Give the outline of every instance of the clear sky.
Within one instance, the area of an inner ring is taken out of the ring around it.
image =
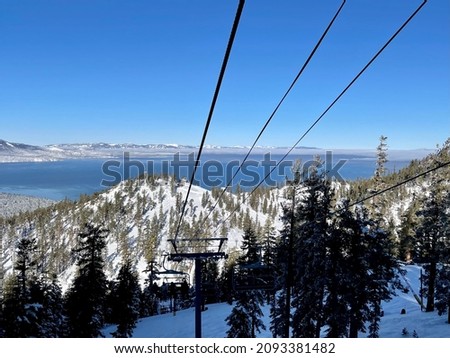
[[[0,139],[35,144],[90,142],[199,144],[238,2],[233,0],[0,0]],[[429,0],[423,9],[300,145],[333,148],[375,148],[381,134],[388,136],[389,147],[399,149],[432,148],[450,136],[450,0]],[[340,0],[247,0],[207,139],[209,145],[250,145],[288,87],[339,6]],[[348,0],[342,13],[305,72],[260,140],[259,145],[291,146],[332,101],[421,2],[417,0]]]

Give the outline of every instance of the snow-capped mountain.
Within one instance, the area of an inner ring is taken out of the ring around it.
[[[168,154],[175,153],[179,151],[191,151],[196,148],[188,145],[168,144],[146,144],[142,145],[129,143],[125,144],[93,143],[55,144],[40,146],[30,145],[19,143],[9,142],[4,140],[0,140],[0,163],[15,162],[37,162],[54,161],[68,159],[97,158],[105,158],[118,157],[122,156],[124,152],[130,152],[137,156]]]
[[[44,162],[71,159],[98,158],[123,158],[125,152],[129,153],[131,157],[140,158],[155,156],[173,155],[177,153],[188,154],[198,151],[198,146],[178,144],[145,144],[123,143],[87,143],[53,144],[38,146],[0,140],[0,163],[19,162]],[[332,151],[333,155],[343,155],[349,158],[357,157],[375,160],[375,150],[359,149],[329,149],[299,146],[291,151],[291,155],[324,156],[327,151]],[[228,154],[242,156],[248,153],[250,146],[224,146],[207,144],[204,148],[203,154]],[[435,151],[431,149],[416,149],[412,150],[389,150],[389,156],[391,160],[410,160],[422,158]],[[284,155],[292,148],[285,147],[263,146],[255,146],[252,151],[253,154],[262,155],[269,153],[273,155]]]
[[[186,154],[194,152],[198,149],[198,146],[179,144],[145,144],[123,143],[90,143],[52,144],[41,146],[30,145],[10,142],[4,140],[0,140],[0,163],[17,162],[37,162],[54,161],[68,159],[97,158],[121,158],[125,152],[129,152],[132,157],[142,157],[160,155],[169,155],[177,153]],[[249,150],[250,146],[228,146],[206,145],[204,149],[204,153],[222,153],[245,154]],[[254,152],[266,153],[268,151],[275,152],[278,150],[282,154],[287,150],[283,148],[259,146],[254,148]],[[318,148],[304,147],[298,147],[296,150],[309,152],[318,150],[322,152],[324,151]]]
[[[0,163],[5,162],[39,162],[46,161],[59,160],[64,158],[64,154],[58,151],[50,150],[44,147],[30,145],[19,143],[15,143],[6,141],[0,139]]]

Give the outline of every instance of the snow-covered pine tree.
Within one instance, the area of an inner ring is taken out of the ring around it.
[[[340,309],[335,310],[329,301],[325,303],[328,328],[327,335],[329,336],[342,337],[346,332],[348,337],[357,339],[359,331],[365,332],[365,324],[368,318],[369,310],[369,298],[367,289],[369,278],[369,270],[367,260],[367,244],[364,233],[365,227],[365,209],[358,207],[355,214],[350,211],[348,207],[348,201],[342,203],[342,207],[338,211],[338,215],[333,224],[332,240],[339,246],[341,251],[334,265],[330,265],[329,271],[336,270],[340,273],[336,276],[330,273],[330,281],[336,281],[329,284],[329,292],[336,290],[335,296],[340,300],[337,303]],[[344,306],[347,308],[347,312],[342,311]]]
[[[380,319],[383,314],[381,307],[382,301],[388,301],[395,293],[394,288],[402,288],[397,275],[399,268],[398,264],[394,256],[394,244],[385,229],[382,228],[379,220],[373,219],[365,219],[365,223],[364,239],[367,246],[367,259],[369,276],[368,283],[367,292],[369,299],[369,304],[371,308],[369,318],[369,337],[374,338],[378,338],[379,325]]]
[[[228,338],[251,338],[251,323],[243,307],[236,305],[232,310],[231,314],[225,319],[226,323],[230,328],[226,332]]]
[[[257,333],[266,328],[261,318],[263,315],[261,308],[263,301],[263,296],[262,291],[255,289],[245,289],[244,287],[236,293],[236,304],[231,313],[226,319],[226,321],[230,328],[227,332],[227,337],[232,338],[255,338]],[[248,282],[248,277],[249,273],[247,269],[251,265],[260,263],[260,247],[255,232],[251,227],[247,227],[244,232],[241,250],[245,253],[238,259],[238,265],[236,274],[242,283]]]
[[[69,337],[86,338],[90,338],[102,336],[101,329],[104,323],[104,317],[105,301],[107,286],[107,280],[103,269],[104,263],[103,252],[106,245],[105,241],[109,232],[104,228],[90,224],[86,224],[78,236],[78,245],[76,249],[78,272],[72,284],[66,293],[65,304],[65,310],[67,318],[68,332]]]
[[[268,218],[265,224],[263,229],[262,246],[262,264],[266,267],[266,271],[272,276],[270,281],[274,281],[276,275],[275,271],[276,271],[277,250],[278,244],[275,231],[272,220]],[[267,300],[267,303],[274,299],[275,289],[267,289],[265,296]]]
[[[203,290],[202,296],[205,303],[215,303],[219,302],[220,296],[218,281],[219,275],[219,270],[217,261],[213,259],[204,260],[202,264],[202,292]]]
[[[296,270],[294,277],[292,306],[293,310],[292,321],[292,337],[307,338],[320,337],[320,332],[324,323],[323,306],[327,278],[326,267],[326,246],[330,232],[330,220],[332,195],[330,185],[323,174],[312,171],[309,177],[304,182],[306,190],[299,202],[297,207],[296,219],[299,223],[294,228],[294,253]]]
[[[270,315],[271,320],[270,323],[270,330],[272,333],[273,338],[283,337],[286,331],[286,321],[287,323],[286,314],[286,291],[284,286],[278,291],[276,292],[271,302]]]
[[[156,261],[152,261],[148,262],[146,271],[148,275],[145,281],[145,285],[142,291],[140,300],[141,304],[140,311],[140,316],[143,317],[152,316],[158,314],[159,308],[159,299],[160,289],[156,283],[157,280],[159,279],[158,272],[156,265]]]
[[[292,217],[292,207],[283,207],[283,213],[282,218],[284,225],[280,233],[280,235],[275,252],[275,258],[274,273],[275,277],[274,282],[274,289],[275,293],[271,302],[270,315],[271,320],[270,329],[274,338],[279,337],[289,338],[288,332],[291,318],[290,311],[286,310],[286,306],[287,296],[286,298],[287,286],[286,281],[288,278],[288,261],[292,259],[292,255],[289,254],[289,243],[291,236],[291,225],[294,224],[295,218]],[[292,278],[289,283],[292,284]]]
[[[58,283],[56,276],[49,280],[44,280],[43,287],[43,300],[42,309],[41,328],[43,337],[54,338],[62,337],[64,335],[65,323],[64,316],[63,297],[61,288]]]
[[[351,213],[344,206],[333,221],[330,233],[326,244],[327,248],[327,254],[325,271],[327,278],[323,309],[325,318],[324,323],[327,326],[326,333],[327,338],[339,338],[348,336],[348,325],[350,313],[349,310],[348,293],[352,288],[355,273],[349,271],[350,247],[351,239],[354,233],[355,227]]]
[[[36,265],[35,255],[36,247],[36,240],[28,236],[29,231],[25,229],[17,246],[15,267],[17,273],[12,280],[12,284],[5,293],[3,322],[6,337],[24,338],[31,337],[42,337],[41,329],[39,319],[42,309],[42,288],[33,271]]]
[[[437,268],[436,293],[435,305],[438,312],[441,315],[447,312],[447,321],[450,325],[450,192],[447,192],[443,200],[443,205],[441,209],[441,221],[443,225],[443,229],[444,233],[439,244],[440,252],[439,259],[440,263]]]
[[[448,210],[445,204],[446,200],[440,180],[436,175],[433,175],[429,194],[423,202],[422,209],[417,212],[420,222],[416,230],[416,260],[424,264],[426,282],[425,283],[427,303],[426,308],[427,312],[434,311],[435,305],[435,296],[438,268],[438,264],[448,256],[448,237],[449,215]]]
[[[114,298],[112,310],[112,314],[113,322],[117,324],[117,330],[111,334],[116,338],[126,338],[131,337],[137,321],[139,317],[140,301],[141,292],[137,274],[133,269],[130,261],[126,261],[118,272],[117,281],[113,295]]]
[[[374,177],[376,184],[380,183],[382,180],[382,178],[386,173],[387,153],[387,137],[383,135],[381,135],[379,139],[379,144],[376,149],[376,154],[377,158],[376,165],[376,169],[374,175]]]
[[[436,289],[436,300],[435,305],[439,315],[441,315],[447,312],[447,323],[450,323],[450,260],[447,259],[447,264],[441,265],[438,269]]]
[[[413,202],[404,214],[401,221],[399,234],[398,253],[397,255],[400,260],[407,262],[411,262],[414,255],[415,238],[415,234],[414,230],[417,224],[416,212],[417,210]]]

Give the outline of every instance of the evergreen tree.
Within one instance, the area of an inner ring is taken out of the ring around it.
[[[219,272],[218,265],[216,260],[211,259],[203,261],[202,274],[202,289],[203,291],[202,296],[206,304],[207,303],[215,303],[219,302],[220,295],[218,283],[219,276]]]
[[[108,230],[98,226],[86,224],[83,230],[78,236],[78,246],[76,250],[78,271],[74,280],[66,295],[65,309],[67,317],[68,331],[69,337],[86,338],[102,336],[100,329],[102,328],[104,321],[105,300],[107,287],[107,281],[103,268],[104,264],[103,253],[106,245],[105,240],[108,235]]]
[[[379,321],[382,315],[381,302],[390,299],[394,293],[394,287],[400,288],[397,275],[398,265],[393,255],[393,244],[388,235],[380,226],[378,221],[369,218],[367,209],[359,206],[354,214],[344,204],[334,224],[332,239],[328,249],[330,256],[328,260],[329,264],[327,291],[328,295],[325,307],[328,327],[327,336],[332,337],[345,337],[356,338],[359,331],[365,332],[366,323],[369,322],[369,337],[378,337]]]
[[[324,323],[323,305],[327,278],[326,267],[327,242],[330,234],[330,228],[329,223],[331,211],[331,201],[332,197],[330,185],[323,175],[313,171],[305,182],[306,190],[297,207],[296,219],[299,223],[294,229],[294,249],[296,261],[296,271],[294,277],[292,306],[294,310],[292,318],[292,333],[294,337],[320,337],[320,331]]]
[[[450,323],[450,264],[450,260],[448,260],[446,265],[442,265],[438,268],[436,290],[436,300],[435,305],[438,312],[441,315],[447,312],[447,323]]]
[[[236,304],[231,313],[226,319],[226,321],[230,328],[227,332],[227,338],[255,338],[257,332],[260,333],[261,329],[265,329],[265,325],[261,319],[263,315],[261,308],[263,301],[261,293],[256,290],[246,290],[239,293]]]
[[[423,204],[423,209],[418,212],[420,223],[416,230],[416,248],[417,260],[423,264],[426,272],[426,296],[427,300],[426,309],[427,312],[434,311],[435,305],[435,295],[438,270],[438,264],[444,260],[448,254],[448,227],[449,223],[448,214],[446,211],[445,200],[443,193],[442,187],[435,176],[432,179],[431,189],[429,195],[425,200]]]
[[[382,179],[382,178],[386,173],[386,166],[385,166],[388,160],[387,159],[387,137],[383,135],[381,135],[379,139],[379,144],[376,149],[376,155],[377,157],[375,175],[374,173],[374,178],[376,183],[380,183]]]
[[[342,252],[340,256],[339,270],[339,278],[331,276],[329,280],[336,280],[339,284],[334,286],[340,296],[338,318],[333,313],[333,307],[326,304],[328,313],[328,317],[327,322],[330,328],[326,335],[331,336],[341,337],[346,331],[349,338],[358,338],[358,331],[365,332],[365,324],[368,319],[370,310],[369,305],[369,297],[367,287],[370,280],[367,258],[367,242],[365,234],[367,226],[366,217],[367,211],[362,208],[357,208],[357,212],[353,214],[346,205],[349,202],[345,202],[334,223],[333,234],[333,240],[339,240]],[[348,308],[346,314],[342,310],[342,304]],[[342,321],[347,323],[348,327],[342,327]]]
[[[370,314],[369,337],[374,338],[378,338],[379,324],[380,319],[383,314],[381,307],[381,302],[389,300],[394,294],[394,289],[397,285],[399,289],[401,286],[398,280],[396,272],[399,268],[393,254],[394,243],[389,239],[389,235],[381,226],[378,220],[369,220],[368,225],[369,230],[364,234],[367,241],[367,252],[368,272],[370,273],[367,290],[370,300],[371,309]]]
[[[141,302],[140,315],[142,317],[152,316],[157,314],[159,310],[159,303],[160,289],[156,283],[157,280],[159,279],[158,272],[155,261],[150,261],[147,266],[146,272],[148,273],[145,283],[144,289],[142,290],[140,302]]]
[[[249,289],[242,289],[236,295],[236,304],[231,313],[226,319],[226,321],[230,328],[227,332],[227,337],[232,338],[252,338],[256,337],[256,333],[265,328],[264,324],[261,319],[263,315],[261,308],[263,301],[263,296],[261,290]],[[256,235],[252,228],[249,227],[244,231],[242,249],[245,253],[239,258],[238,263],[239,263],[236,274],[243,283],[248,282],[249,266],[260,263],[260,249]]]
[[[131,337],[137,321],[139,317],[140,299],[141,291],[139,285],[137,274],[133,269],[130,261],[126,261],[122,266],[118,274],[117,281],[113,295],[114,299],[112,311],[113,322],[117,324],[117,330],[111,334],[116,338],[126,338]]]
[[[435,305],[438,312],[441,315],[447,312],[447,321],[450,325],[450,222],[449,218],[450,212],[448,211],[450,207],[450,192],[447,193],[443,200],[443,206],[441,216],[441,221],[443,225],[443,230],[444,234],[439,245],[440,253],[440,263],[437,268],[436,291],[436,296]]]
[[[251,323],[246,312],[242,306],[236,305],[232,310],[231,314],[225,320],[227,324],[230,328],[226,333],[228,338],[251,338]]]
[[[286,291],[284,286],[283,288],[276,292],[275,296],[274,294],[271,304],[270,313],[271,322],[270,320],[270,330],[272,333],[273,338],[282,337],[284,336],[286,328],[286,319],[285,315],[286,311]]]
[[[282,219],[284,223],[284,226],[280,233],[280,238],[276,247],[275,253],[274,276],[275,274],[274,285],[275,294],[272,298],[270,313],[271,322],[270,329],[274,338],[279,337],[290,337],[286,333],[289,329],[291,317],[286,308],[287,299],[286,294],[287,291],[288,261],[293,259],[289,253],[289,244],[291,237],[291,225],[295,224],[292,208],[284,208]],[[293,281],[291,278],[290,282],[291,286]]]
[[[63,299],[61,287],[59,285],[55,276],[51,281],[44,281],[43,298],[41,324],[43,337],[55,338],[62,337],[64,333],[65,326],[64,315]]]
[[[4,315],[3,315],[5,335],[7,337],[25,338],[28,337],[43,337],[39,319],[42,309],[42,298],[43,294],[41,284],[37,279],[33,270],[36,265],[35,255],[36,247],[36,239],[28,237],[29,232],[25,230],[22,237],[18,243],[16,251],[16,261],[14,267],[17,273],[13,278],[11,287],[9,291],[5,292],[4,309]]]
[[[402,218],[399,235],[398,258],[403,261],[407,262],[411,261],[414,255],[415,237],[415,233],[414,231],[417,224],[417,220],[415,216],[416,209],[413,203],[410,208],[406,212]]]

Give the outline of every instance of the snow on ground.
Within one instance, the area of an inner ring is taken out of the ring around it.
[[[439,316],[436,312],[426,313],[420,311],[420,306],[411,291],[407,293],[399,293],[390,301],[383,304],[384,315],[381,320],[380,327],[380,338],[391,338],[412,337],[415,330],[419,338],[450,338],[450,325],[446,321],[446,316]],[[195,337],[194,316],[194,307],[175,313],[171,313],[145,318],[139,321],[133,335],[134,338],[188,338]],[[207,305],[208,309],[202,313],[202,332],[204,338],[219,338],[226,337],[227,326],[225,319],[231,312],[232,306],[225,303]],[[415,292],[419,293],[420,281],[420,267],[411,265],[404,266],[407,272],[406,278]],[[260,338],[271,338],[269,311],[269,306],[263,307],[264,321],[267,329],[259,334]],[[105,336],[110,337],[110,333],[116,329],[113,325],[104,329]],[[409,336],[401,336],[404,328],[409,332]],[[404,307],[406,314],[399,314]],[[364,337],[368,334],[360,333],[359,337]]]
[[[30,212],[39,208],[43,208],[51,205],[55,203],[55,201],[41,198],[37,197],[6,193],[0,193],[0,217],[8,217],[24,212]]]
[[[447,315],[440,316],[435,312],[422,312],[418,301],[415,299],[414,294],[419,294],[420,290],[420,266],[407,265],[403,268],[407,271],[406,278],[414,292],[403,293],[399,292],[391,301],[383,303],[384,315],[381,320],[380,329],[380,337],[402,337],[402,331],[405,327],[410,337],[415,330],[419,338],[445,337],[450,338],[450,324],[447,323]],[[403,308],[406,310],[406,315],[401,315],[400,313]]]

